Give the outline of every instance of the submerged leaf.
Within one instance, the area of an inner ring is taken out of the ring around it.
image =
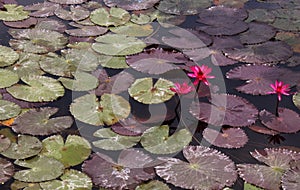
[[[24,7],[20,5],[14,4],[4,4],[5,11],[1,10],[0,11],[0,20],[9,21],[16,21],[23,20],[29,17],[29,12],[23,10]]]
[[[9,180],[14,174],[14,168],[13,164],[9,161],[5,159],[1,158],[0,159],[0,183],[2,183],[2,184]]]

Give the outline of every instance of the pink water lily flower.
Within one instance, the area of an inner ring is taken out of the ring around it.
[[[290,84],[285,84],[281,81],[277,81],[276,79],[275,84],[270,84],[270,85],[273,90],[273,91],[268,92],[268,94],[277,94],[279,102],[280,101],[281,101],[282,98],[281,97],[282,93],[284,95],[290,95],[289,90],[290,92],[289,85]]]
[[[194,81],[194,85],[198,85],[199,82],[202,81],[205,83],[203,84],[209,85],[208,81],[206,80],[210,78],[215,78],[215,76],[208,75],[211,73],[212,69],[205,65],[200,66],[196,65],[197,66],[191,66],[191,71],[192,69],[193,73],[188,73],[188,76],[197,79]]]
[[[178,83],[174,83],[175,87],[171,87],[170,90],[178,94],[187,94],[192,91],[192,87],[191,86],[187,86],[189,85],[185,82],[182,84]]]

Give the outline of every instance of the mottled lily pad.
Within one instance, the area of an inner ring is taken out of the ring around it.
[[[103,138],[103,139],[95,141],[92,142],[95,147],[100,148],[106,150],[121,150],[133,147],[135,145],[139,142],[141,137],[137,136],[138,137],[123,136],[116,133],[111,130],[112,129],[107,128],[103,128],[96,131],[93,135],[93,136],[101,138]]]
[[[40,183],[40,186],[44,189],[58,189],[71,190],[75,189],[86,190],[91,190],[93,185],[91,179],[85,174],[81,172],[76,170],[71,169],[66,171],[65,171],[63,175],[59,178],[62,180],[54,180],[46,182]]]
[[[161,125],[163,126],[158,126],[152,127],[145,131],[142,136],[141,141],[143,148],[152,153],[157,154],[170,154],[180,152],[183,148],[183,147],[187,145],[191,142],[192,138],[192,134],[186,129],[181,129],[176,132],[170,136],[169,135],[169,126],[165,125]]]
[[[146,131],[149,127],[144,125],[136,120],[132,118],[127,118],[119,121],[119,123],[117,123],[111,126],[112,131],[120,135],[127,136],[138,136],[142,135],[144,131]]]
[[[279,116],[277,117],[273,114],[268,111],[264,110],[260,112],[260,119],[264,125],[273,130],[286,133],[295,133],[299,131],[300,130],[300,126],[297,124],[300,122],[300,118],[299,114],[289,109],[285,108],[278,108],[278,112]]]
[[[248,17],[246,21],[247,22],[257,21],[258,22],[271,23],[275,20],[275,16],[270,10],[266,9],[259,8],[257,9],[248,9],[247,11],[249,16]]]
[[[156,16],[156,18],[159,24],[165,28],[171,28],[175,26],[179,26],[181,24],[186,20],[186,16],[182,15],[177,15],[169,14],[161,12],[158,12]]]
[[[124,69],[129,67],[126,62],[126,61],[125,57],[121,56],[110,56],[102,55],[99,57],[99,61],[102,67],[116,69]]]
[[[17,83],[19,81],[19,77],[17,73],[11,71],[6,69],[0,69],[0,88],[4,88],[12,86],[12,85]]]
[[[23,159],[31,157],[37,155],[42,149],[42,144],[38,138],[31,136],[25,135],[21,135],[19,136],[18,137],[17,142],[12,142],[9,148],[3,152],[1,154],[6,157],[13,159]]]
[[[21,189],[26,190],[41,190],[41,188],[39,184],[40,183],[31,183],[23,182],[16,180],[14,180],[12,184],[10,186],[11,190],[17,190]]]
[[[35,17],[47,17],[52,16],[54,15],[54,11],[60,7],[60,5],[56,3],[53,3],[45,1],[42,3],[38,3],[30,5],[25,6],[24,10],[31,11],[30,16]]]
[[[91,152],[91,147],[89,142],[85,139],[79,136],[73,135],[71,135],[67,136],[65,143],[63,137],[59,135],[54,135],[56,136],[51,136],[47,138],[42,141],[43,147],[41,154],[45,156],[54,158],[58,160],[62,163],[63,163],[66,168],[68,167],[77,165],[81,163],[86,159],[87,159]]]
[[[247,135],[246,134],[242,129],[238,128],[227,128],[229,129],[222,128],[220,132],[214,129],[209,128],[205,128],[203,132],[203,137],[210,143],[215,146],[225,148],[240,148],[244,146],[247,143],[248,139]]]
[[[75,79],[66,78],[62,78],[62,77],[58,79],[64,86],[66,88],[73,91],[88,91],[94,89],[98,86],[98,79],[92,75],[88,73],[84,72],[77,72],[73,74],[74,78]]]
[[[47,135],[59,132],[67,128],[71,127],[73,120],[71,116],[63,116],[51,118],[50,117],[55,114],[58,110],[58,108],[49,107],[45,107],[43,108],[39,108],[30,110],[22,114],[14,120],[13,130],[18,133],[24,134],[39,135]]]
[[[127,23],[126,25],[114,27],[111,27],[110,30],[111,31],[117,34],[121,34],[129,36],[142,37],[148,36],[152,34],[154,30],[152,26],[153,25],[148,24],[144,25],[140,25],[132,23]]]
[[[72,36],[85,37],[95,36],[99,36],[105,34],[108,30],[107,28],[99,26],[90,26],[75,24],[77,25],[72,25],[79,28],[77,29],[71,29],[65,30],[66,33]]]
[[[6,150],[10,147],[11,143],[11,140],[7,137],[1,134],[0,135],[0,143],[1,145],[0,149],[0,153]]]
[[[61,4],[81,4],[87,1],[88,0],[48,0],[51,2]]]
[[[166,184],[160,181],[156,180],[153,180],[147,183],[143,184],[142,184],[138,186],[137,186],[135,190],[171,190]]]
[[[145,154],[141,151],[133,149],[128,149],[122,151],[119,156],[117,163],[107,156],[100,153],[94,153],[90,160],[85,161],[82,167],[83,172],[84,172],[91,177],[94,184],[104,188],[113,189],[133,189],[139,184],[143,181],[146,181],[153,178],[155,175],[153,168],[146,167],[153,161],[151,157]]]
[[[208,17],[214,18],[217,17],[225,17],[233,19],[243,20],[247,18],[248,16],[246,9],[240,8],[234,8],[223,6],[214,6],[207,9],[203,10],[202,9],[198,15],[199,17],[205,19]]]
[[[101,8],[94,10],[95,11],[91,12],[90,17],[91,21],[96,24],[102,26],[117,26],[122,25],[128,22],[129,21],[131,16],[130,15],[126,10],[119,8],[111,7],[108,12],[105,8]]]
[[[26,84],[19,85],[15,85],[11,87],[7,88],[7,91],[13,96],[18,99],[19,99],[31,102],[37,102],[52,101],[64,95],[64,89],[62,85],[56,80],[52,78],[44,76],[37,76],[31,75],[29,76],[25,76],[20,79]]]
[[[274,17],[276,17],[274,22],[271,25],[279,29],[289,31],[296,31],[294,32],[300,31],[300,23],[298,22],[299,18],[300,10],[298,9],[277,9],[271,12],[276,16]]]
[[[118,7],[127,10],[137,10],[148,9],[152,7],[157,3],[160,1],[158,0],[104,0],[105,5],[107,5],[109,7]]]
[[[282,177],[282,188],[283,190],[296,189],[300,186],[300,170],[299,166],[294,168],[293,168],[287,171]]]
[[[299,110],[300,108],[300,93],[295,93],[297,94],[293,95],[293,100],[294,104],[298,107]]]
[[[117,34],[107,34],[96,38],[96,43],[93,43],[92,47],[96,52],[101,53],[107,55],[116,55],[120,56],[125,55],[129,55],[141,52],[146,46],[146,44],[142,41],[134,37],[129,37],[125,35]]]
[[[85,123],[93,125],[111,125],[118,122],[121,119],[127,118],[130,112],[130,106],[128,102],[122,97],[117,95],[111,94],[103,94],[100,101],[94,94],[89,94],[78,98],[74,100],[74,101],[70,106],[70,110],[73,116],[77,119]]]
[[[58,17],[64,20],[70,20],[77,21],[85,19],[88,17],[89,17],[90,13],[89,11],[81,6],[70,6],[70,11],[66,10],[62,8],[61,7],[55,10],[54,14]]]
[[[291,46],[294,52],[300,53],[300,35],[299,33],[287,32],[279,32],[277,33],[275,38],[279,40],[284,41]]]
[[[3,5],[5,9],[6,10],[0,10],[0,20],[7,21],[18,21],[23,20],[29,17],[29,12],[23,10],[24,7],[20,5],[14,4],[5,4]]]
[[[180,15],[194,15],[198,13],[201,9],[204,9],[210,6],[213,3],[209,0],[200,0],[202,1],[196,0],[162,0],[157,8],[161,11],[166,13]]]
[[[60,33],[63,33],[67,28],[66,26],[62,21],[48,18],[42,18],[44,19],[39,19],[38,22],[35,27],[37,29],[43,29],[52,31],[56,31]]]
[[[172,98],[174,94],[175,93],[169,89],[175,85],[170,81],[165,79],[160,78],[154,85],[153,83],[153,79],[151,78],[140,78],[142,79],[137,79],[131,86],[128,90],[130,96],[139,102],[146,104],[155,104],[162,103]]]
[[[12,102],[4,100],[0,100],[0,120],[5,120],[18,116],[21,111],[21,110],[20,106]]]
[[[0,67],[3,67],[11,65],[16,62],[19,58],[19,54],[12,49],[11,48],[0,45]]]
[[[17,165],[28,168],[30,168],[25,170],[21,170],[15,173],[14,178],[21,181],[28,182],[41,182],[55,179],[56,178],[63,174],[64,169],[64,165],[60,162],[53,158],[51,158],[44,156],[38,156],[28,160],[16,160],[14,163]]]
[[[30,17],[24,20],[18,21],[5,21],[2,23],[9,27],[14,28],[29,28],[36,25],[37,23],[37,19],[33,17]]]
[[[280,184],[281,178],[285,171],[291,168],[289,163],[293,160],[299,160],[300,154],[293,151],[287,149],[275,148],[272,149],[266,148],[260,151],[256,150],[254,152],[250,152],[253,157],[260,161],[266,165],[252,164],[239,164],[237,165],[240,177],[249,183],[253,184],[266,189],[280,189]]]
[[[160,158],[164,163],[157,166],[155,168],[157,175],[164,179],[167,182],[179,187],[187,189],[221,189],[225,186],[231,186],[235,182],[237,178],[237,174],[234,163],[229,157],[218,151],[214,149],[209,148],[200,146],[188,146],[184,148],[183,153],[188,162],[183,161],[176,158]]]
[[[4,183],[10,179],[14,174],[14,168],[13,164],[9,161],[5,159],[1,158],[0,159],[0,183]]]
[[[240,41],[244,44],[256,44],[265,42],[269,40],[275,36],[276,32],[275,28],[266,24],[261,23],[257,22],[252,22],[248,24],[249,28],[250,29],[243,33],[239,35]]]

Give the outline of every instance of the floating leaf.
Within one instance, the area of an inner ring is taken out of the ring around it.
[[[164,27],[165,28],[171,28],[175,26],[179,26],[181,24],[186,20],[186,16],[182,15],[177,15],[169,14],[161,12],[157,12],[159,13],[155,16],[158,18],[156,18],[160,25]]]
[[[299,185],[300,177],[300,170],[298,165],[296,168],[293,168],[289,170],[286,172],[285,173],[282,177],[282,188],[283,190],[296,189],[298,188],[300,184]]]
[[[257,187],[251,184],[245,182],[244,185],[244,190],[264,190],[262,189]]]
[[[85,123],[93,125],[111,125],[117,122],[121,119],[127,118],[130,112],[130,106],[128,102],[122,97],[117,95],[111,94],[102,94],[100,102],[95,94],[88,94],[74,100],[74,101],[70,106],[70,110],[73,116],[77,119]]]
[[[236,127],[248,126],[254,123],[257,119],[258,111],[254,105],[249,102],[245,99],[234,95],[220,94],[211,95],[213,96],[209,103],[199,102],[201,103],[193,103],[190,108],[190,113],[199,120],[210,124],[216,126],[220,126],[227,125],[231,126]]]
[[[157,154],[167,154],[176,153],[182,150],[184,146],[188,145],[191,142],[192,138],[192,134],[186,129],[181,129],[173,134],[173,135],[169,136],[169,126],[167,125],[161,125],[163,126],[158,126],[152,127],[145,131],[142,136],[141,141],[143,148],[152,153]]]
[[[134,119],[132,118],[127,118],[119,121],[119,123],[117,123],[111,126],[111,130],[120,135],[127,136],[138,136],[142,135],[144,131],[146,131],[149,127],[146,126],[140,123]]]
[[[229,129],[222,128],[220,132],[216,130],[209,128],[205,128],[203,132],[203,136],[205,140],[206,140],[213,145],[218,147],[227,148],[240,148],[244,146],[247,143],[248,139],[247,135],[245,133],[242,129],[238,128],[227,128]]]
[[[40,182],[52,180],[58,177],[62,174],[63,174],[64,169],[64,165],[55,159],[44,156],[38,156],[28,160],[17,160],[14,162],[15,164],[23,167],[30,168],[30,169],[25,170],[21,170],[15,173],[14,178],[21,181],[28,182]]]
[[[39,184],[40,183],[29,183],[23,182],[16,180],[14,180],[12,184],[10,186],[11,190],[17,190],[21,189],[26,190],[41,190],[41,188]]]
[[[295,133],[299,131],[300,130],[300,126],[297,124],[300,122],[300,118],[299,114],[289,109],[285,108],[278,108],[278,112],[279,116],[277,117],[273,114],[265,110],[261,111],[260,114],[260,119],[264,125],[273,130],[286,133]]]
[[[137,136],[138,137],[123,136],[118,134],[114,132],[109,128],[104,128],[96,131],[93,135],[93,136],[101,138],[103,138],[103,139],[95,141],[93,141],[93,145],[98,148],[100,148],[106,150],[121,150],[133,147],[135,145],[139,142],[141,137]]]
[[[229,159],[229,157],[218,151],[210,148],[199,146],[186,146],[183,151],[184,156],[188,162],[182,161],[176,158],[160,158],[164,163],[160,165],[155,167],[156,172],[159,177],[163,178],[167,182],[172,184],[178,187],[189,189],[221,189],[225,186],[230,186],[236,181],[237,177],[237,173],[233,161]]]
[[[23,51],[31,53],[42,53],[53,52],[58,50],[64,48],[68,41],[68,40],[64,35],[57,32],[43,29],[23,29],[25,30],[16,31],[10,30],[10,34],[16,39],[11,39],[9,42],[12,48]]]
[[[271,23],[275,20],[275,16],[270,10],[266,9],[263,9],[260,8],[256,9],[248,9],[247,11],[249,16],[248,17],[246,21],[246,22],[250,22],[254,21],[261,22]]]
[[[107,55],[116,55],[120,56],[125,55],[129,55],[141,52],[146,46],[146,44],[142,41],[134,37],[129,37],[124,35],[118,34],[107,34],[96,38],[96,43],[93,43],[92,47],[96,52],[101,53]]]
[[[111,56],[101,55],[101,58],[100,56],[99,61],[102,67],[110,68],[115,69],[122,69],[130,67],[127,65],[125,57],[119,56]]]
[[[19,54],[12,49],[11,48],[0,45],[0,67],[3,67],[11,65],[16,62],[19,58]]]
[[[59,18],[63,19],[64,20],[70,20],[77,21],[85,19],[88,17],[89,17],[90,13],[89,11],[81,6],[72,6],[74,5],[70,6],[70,11],[66,10],[61,7],[55,10],[54,14]]]
[[[87,1],[88,0],[48,0],[51,2],[61,4],[81,4]]]
[[[148,9],[152,7],[157,3],[160,1],[158,0],[104,0],[105,5],[109,7],[118,7],[127,10],[137,10]]]
[[[137,79],[131,86],[128,90],[130,96],[139,102],[146,104],[155,104],[162,103],[170,99],[171,99],[174,94],[175,93],[169,89],[175,85],[170,81],[165,79],[159,78],[157,82],[153,85],[153,79],[151,78],[140,78],[142,79]]]
[[[19,80],[18,74],[16,74],[16,73],[6,69],[0,69],[0,88],[4,88],[12,86],[12,85],[17,83]]]
[[[248,183],[250,183],[266,189],[280,189],[280,181],[282,176],[284,172],[290,168],[289,163],[293,160],[297,160],[300,158],[300,154],[290,150],[273,148],[273,149],[266,148],[263,150],[255,150],[255,152],[250,152],[253,157],[267,165],[251,164],[237,164],[238,169],[240,177],[241,177]]]
[[[98,186],[110,189],[132,189],[143,181],[146,181],[153,178],[155,174],[152,168],[146,167],[153,161],[151,157],[145,154],[141,151],[133,149],[126,149],[121,152],[118,159],[118,162],[116,163],[109,157],[100,153],[94,153],[90,160],[85,161],[82,167],[83,172],[84,172],[91,177],[94,184]]]
[[[34,27],[37,29],[41,29],[53,31],[56,31],[60,33],[63,33],[67,28],[66,26],[62,21],[48,18],[43,18],[45,19],[39,19],[37,25]]]
[[[198,13],[201,9],[204,9],[210,6],[211,5],[211,1],[209,0],[204,0],[200,1],[196,0],[162,0],[157,8],[161,11],[166,13],[180,15],[194,15]]]
[[[272,136],[280,134],[279,133],[279,132],[269,129],[265,127],[253,125],[248,127],[250,128],[249,129],[258,133],[270,135]]]
[[[37,102],[52,101],[64,95],[64,89],[62,85],[56,80],[52,78],[44,76],[37,76],[32,75],[28,76],[25,76],[20,79],[26,84],[24,85],[15,85],[11,87],[7,88],[7,91],[13,96],[18,99],[19,99],[32,102]]]
[[[58,110],[58,108],[50,107],[45,107],[43,108],[33,109],[26,112],[22,114],[18,117],[15,119],[13,127],[12,127],[15,132],[24,134],[39,135],[47,135],[59,132],[67,128],[71,127],[73,120],[71,116],[63,116],[51,118],[50,117],[55,114]]]
[[[300,35],[299,33],[285,32],[279,32],[277,33],[275,38],[279,40],[284,41],[291,46],[294,52],[300,53]]]
[[[59,178],[62,180],[54,180],[47,182],[40,183],[40,186],[44,189],[61,189],[70,190],[74,189],[87,190],[91,190],[93,185],[91,179],[85,174],[81,172],[76,170],[71,169],[66,171],[65,171],[63,175]]]
[[[1,158],[0,159],[0,183],[2,183],[2,184],[9,180],[14,174],[14,168],[13,164],[9,161],[5,159]]]
[[[4,4],[5,11],[1,10],[0,11],[0,20],[9,21],[16,21],[23,20],[29,17],[29,12],[23,10],[24,7],[20,5],[14,4]]]
[[[247,2],[249,1],[247,0],[214,0],[214,4],[217,5],[222,5],[226,7],[237,8],[241,8],[245,6],[243,5]]]
[[[64,140],[62,136],[58,135],[54,135],[47,138],[42,141],[43,145],[43,148],[41,154],[45,156],[54,158],[63,163],[66,168],[68,167],[77,165],[81,163],[86,159],[87,159],[91,152],[91,147],[89,142],[85,139],[79,136],[73,135],[71,135],[67,136],[65,143]]]
[[[117,34],[121,34],[129,36],[142,37],[151,35],[153,32],[154,31],[152,25],[148,24],[144,25],[140,25],[132,23],[128,23],[125,25],[112,28],[111,26],[110,31],[111,31]]]
[[[9,27],[14,28],[29,28],[35,26],[37,23],[37,19],[32,17],[30,17],[26,19],[21,21],[5,21],[2,23]]]
[[[95,36],[99,36],[105,34],[108,30],[107,28],[98,26],[88,26],[77,24],[75,25],[73,24],[74,27],[78,27],[78,29],[73,29],[65,30],[66,33],[72,36],[85,37]]]
[[[60,78],[58,79],[64,86],[66,88],[73,91],[86,91],[94,89],[98,86],[98,79],[92,75],[88,73],[82,72],[77,72],[73,74],[74,78],[75,79],[64,78]]]
[[[10,147],[11,144],[11,140],[7,137],[1,134],[0,135],[0,142],[1,146],[0,149],[0,153],[6,150]]]
[[[54,11],[60,7],[60,5],[56,3],[53,3],[45,1],[42,3],[38,3],[30,5],[25,6],[24,10],[31,11],[31,13],[29,15],[33,17],[47,17],[52,16],[54,15]]]
[[[21,111],[21,107],[16,104],[12,102],[4,100],[0,100],[0,120],[5,120],[18,116]]]
[[[294,104],[298,107],[299,110],[300,108],[300,93],[295,93],[297,94],[293,95],[293,100]]]
[[[135,190],[170,190],[170,188],[164,183],[160,181],[156,180],[153,180],[147,183],[143,184],[142,184],[138,186],[137,186]]]
[[[32,136],[24,135],[19,135],[16,143],[14,142],[12,142],[9,148],[3,152],[1,154],[6,157],[13,159],[23,159],[31,157],[37,155],[42,149],[42,144],[38,138]]]
[[[137,14],[133,14],[131,15],[131,19],[130,21],[136,24],[142,25],[145,24],[149,24],[151,21],[151,17],[149,15],[143,14],[135,15]]]
[[[274,22],[271,25],[279,29],[287,31],[296,31],[294,32],[300,31],[300,24],[298,21],[300,10],[298,9],[292,8],[294,9],[277,9],[272,11],[272,12],[275,16],[276,17]]]
[[[94,10],[95,11],[91,12],[90,17],[91,21],[96,24],[102,26],[117,26],[122,25],[128,22],[129,21],[131,16],[130,15],[127,11],[120,8],[111,7],[108,12],[105,8],[101,8]]]

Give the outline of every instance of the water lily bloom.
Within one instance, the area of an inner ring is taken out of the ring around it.
[[[268,94],[277,94],[279,102],[280,100],[281,102],[281,97],[282,93],[284,95],[290,95],[289,90],[290,92],[289,85],[290,84],[285,84],[281,81],[277,81],[276,79],[275,84],[270,84],[270,85],[273,90],[273,91],[268,92]]]
[[[182,84],[178,83],[174,83],[175,87],[171,87],[170,90],[178,94],[187,94],[192,91],[192,87],[191,86],[187,86],[189,85],[185,82]]]
[[[194,85],[196,85],[201,81],[205,82],[204,83],[204,84],[209,85],[208,81],[206,80],[209,78],[215,78],[215,76],[208,75],[211,73],[212,69],[205,65],[200,66],[196,65],[197,66],[191,66],[191,71],[192,69],[193,73],[188,73],[188,76],[197,79],[194,81]]]

